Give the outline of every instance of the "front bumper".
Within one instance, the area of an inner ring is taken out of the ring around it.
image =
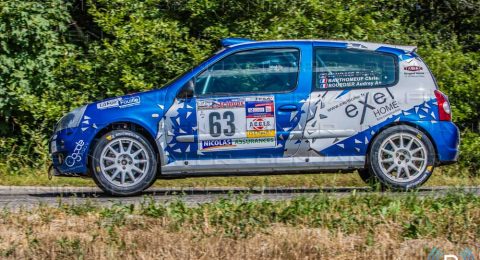
[[[70,128],[59,131],[50,138],[49,149],[53,169],[55,173],[54,175],[61,176],[69,176],[86,175],[88,171],[87,168],[88,156],[89,142],[85,133],[81,130],[80,126],[76,128]]]

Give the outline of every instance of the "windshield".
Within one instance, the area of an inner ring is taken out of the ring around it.
[[[212,57],[218,54],[224,50],[226,49],[224,48],[223,48],[219,50],[212,55],[208,56],[200,61],[200,62],[195,63],[195,65],[181,74],[168,81],[167,83],[159,87],[159,89],[170,85],[187,74],[194,70],[196,67],[205,62]]]

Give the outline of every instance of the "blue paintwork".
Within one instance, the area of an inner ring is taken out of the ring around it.
[[[124,100],[135,96],[140,98],[140,104],[125,108],[117,108],[97,109],[97,105],[103,101],[89,104],[78,127],[55,132],[56,138],[52,138],[57,150],[66,157],[72,155],[78,147],[80,140],[84,142],[80,150],[80,159],[72,166],[58,163],[57,156],[52,155],[53,163],[56,169],[62,173],[68,173],[87,174],[88,156],[91,146],[100,131],[112,123],[121,122],[130,122],[142,126],[155,139],[159,131],[158,127],[159,121],[163,118],[167,120],[173,118],[164,118],[166,111],[173,105],[175,97],[183,85],[210,65],[223,58],[238,51],[259,48],[273,48],[292,47],[300,49],[300,69],[297,88],[291,92],[287,93],[267,94],[275,96],[275,103],[277,127],[277,142],[281,146],[267,149],[256,149],[254,153],[250,150],[236,150],[210,153],[202,155],[197,155],[198,139],[196,131],[192,126],[196,126],[195,97],[188,101],[178,110],[180,119],[183,125],[174,125],[174,136],[181,131],[195,136],[194,143],[184,143],[172,142],[164,148],[169,153],[167,163],[182,159],[247,158],[264,154],[270,157],[284,157],[285,141],[290,133],[299,123],[301,115],[306,112],[300,110],[303,103],[307,100],[312,88],[312,75],[311,70],[313,46],[323,46],[343,48],[347,48],[347,43],[337,42],[307,41],[281,41],[257,42],[246,39],[225,39],[221,44],[229,47],[213,56],[177,80],[162,88],[140,93],[123,96]],[[366,155],[367,145],[356,145],[355,139],[370,140],[377,131],[388,124],[405,121],[418,126],[425,130],[435,143],[440,161],[450,161],[455,160],[458,153],[458,130],[452,122],[439,122],[436,107],[430,103],[431,112],[435,113],[435,118],[431,118],[431,113],[426,114],[424,118],[420,118],[413,107],[407,116],[403,114],[387,119],[381,123],[342,141],[348,149],[337,149],[335,144],[320,153],[326,156],[357,155]],[[413,54],[409,54],[402,50],[389,47],[380,47],[378,51],[392,53],[402,58],[411,58]],[[299,110],[297,116],[291,118],[290,113],[279,111],[279,106],[297,104]],[[190,117],[186,118],[190,111]]]
[[[242,43],[253,42],[254,42],[253,40],[244,38],[226,38],[221,40],[221,44],[223,47],[227,47],[238,44]]]
[[[317,41],[312,43],[312,45],[315,47],[332,47],[343,48],[347,48],[347,43],[345,42],[338,42],[320,41]]]
[[[430,135],[432,141],[433,141],[436,148],[437,155],[439,162],[452,162],[458,159],[459,152],[458,147],[459,147],[460,135],[459,130],[457,126],[451,122],[443,122],[433,123],[426,121],[416,121],[415,124],[417,125]]]

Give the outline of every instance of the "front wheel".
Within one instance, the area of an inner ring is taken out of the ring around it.
[[[156,178],[156,172],[157,166],[155,154],[153,148],[146,138],[138,133],[127,130],[114,130],[104,135],[97,141],[93,150],[91,164],[92,176],[97,185],[105,192],[111,195],[122,196],[136,195],[152,185]]]
[[[435,163],[435,151],[432,143],[429,138],[418,129],[404,125],[398,125],[387,129],[381,132],[373,141],[369,156],[369,162],[370,170],[381,183],[387,187],[398,190],[407,190],[416,188],[426,182],[431,175],[433,171]]]

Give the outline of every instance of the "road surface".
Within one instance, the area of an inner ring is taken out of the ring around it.
[[[101,205],[110,205],[115,203],[132,204],[139,204],[149,196],[159,203],[166,203],[179,199],[184,201],[187,205],[192,206],[203,203],[210,202],[237,194],[249,193],[246,197],[249,200],[260,200],[264,199],[273,200],[286,200],[301,196],[312,196],[321,193],[336,197],[347,196],[355,192],[357,194],[367,194],[372,192],[368,187],[340,187],[304,188],[300,187],[290,188],[243,188],[225,187],[193,188],[150,188],[141,195],[130,197],[113,197],[105,194],[97,188],[93,187],[52,187],[12,186],[0,186],[0,208],[18,209],[35,207],[41,204],[44,205],[56,206],[60,203],[75,204],[83,204],[87,202],[91,202]],[[418,190],[417,193],[421,196],[442,196],[452,190],[452,187],[426,187]],[[465,187],[460,190],[455,190],[457,193],[462,191],[474,193],[480,196],[480,187]],[[404,192],[385,192],[381,194],[401,196],[408,194]]]

